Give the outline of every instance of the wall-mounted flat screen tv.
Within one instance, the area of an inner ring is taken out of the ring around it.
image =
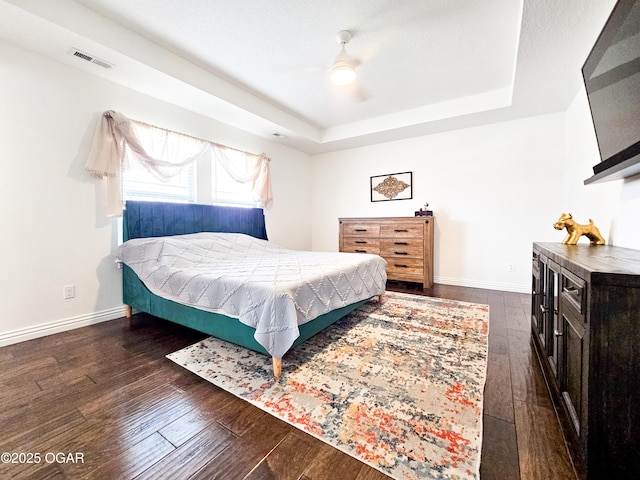
[[[606,23],[584,65],[582,71],[601,158],[601,162],[593,167],[594,175],[583,182],[587,184],[629,177],[640,173],[640,0],[619,0]]]

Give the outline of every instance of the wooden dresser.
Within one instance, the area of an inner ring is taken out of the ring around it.
[[[430,288],[433,284],[433,247],[434,217],[430,216],[420,217],[389,217],[367,218],[339,218],[339,251],[344,252],[367,253],[381,255],[387,262],[387,279],[422,283],[424,288]]]

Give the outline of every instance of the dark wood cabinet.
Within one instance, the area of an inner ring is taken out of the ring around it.
[[[579,477],[591,479],[636,478],[640,473],[640,251],[610,246],[572,245],[549,243],[533,243],[531,334]]]

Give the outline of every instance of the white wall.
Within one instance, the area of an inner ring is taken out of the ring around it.
[[[584,87],[577,95],[567,111],[566,120],[565,176],[564,193],[562,209],[573,214],[575,220],[581,223],[587,223],[589,218],[593,219],[608,243],[613,245],[636,249],[640,249],[640,223],[638,219],[640,212],[640,175],[627,179],[595,184],[584,186],[583,181],[593,174],[592,167],[600,161],[595,133],[591,119],[586,93]]]
[[[592,175],[592,167],[600,160],[586,95],[583,88],[565,113],[553,114],[314,156],[313,161],[313,249],[335,251],[338,247],[338,218],[353,216],[410,216],[427,200],[436,217],[435,240],[435,282],[439,283],[528,292],[530,288],[530,251],[532,241],[561,241],[566,233],[554,230],[551,225],[564,212],[571,213],[580,224],[592,218],[609,244],[640,250],[640,177],[585,186],[583,181]],[[414,200],[370,203],[369,176],[412,170],[414,179]],[[516,273],[506,272],[509,263],[516,263]]]
[[[564,236],[550,226],[559,214],[563,187],[564,114],[554,114],[489,125],[314,156],[313,161],[313,250],[335,251],[338,247],[338,218],[358,216],[411,216],[427,200],[435,214],[435,282],[439,283],[528,292],[530,287],[531,245],[533,241],[559,241]],[[370,176],[405,171],[413,171],[413,200],[370,202]],[[515,272],[508,272],[508,266],[515,263]]]
[[[103,187],[87,175],[83,168],[95,122],[102,111],[113,109],[133,118],[250,151],[264,152],[271,157],[272,178],[275,200],[273,208],[266,212],[268,233],[271,239],[284,246],[301,249],[311,249],[311,200],[308,188],[311,172],[309,156],[103,80],[7,44],[0,43],[0,159],[2,167],[0,178],[0,202],[3,206],[0,247],[3,257],[0,279],[0,345],[122,315],[120,272],[115,266],[112,255],[118,240],[117,222],[104,217]],[[71,284],[76,286],[76,298],[63,301],[62,286]]]

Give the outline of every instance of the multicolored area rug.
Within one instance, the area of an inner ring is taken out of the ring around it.
[[[483,391],[486,377],[489,317],[489,306],[391,292],[387,292],[381,305],[373,299],[349,315],[288,353],[284,358],[282,377],[277,381],[273,378],[271,358],[210,337],[167,357],[203,378],[396,479],[479,479],[482,426]]]

